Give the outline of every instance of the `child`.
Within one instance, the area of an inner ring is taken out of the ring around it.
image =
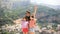
[[[23,34],[28,34],[28,22],[25,17],[24,17],[22,21],[22,30]]]
[[[31,15],[30,20],[29,26],[30,30],[30,34],[35,34],[35,24],[36,22],[33,15],[32,17]]]

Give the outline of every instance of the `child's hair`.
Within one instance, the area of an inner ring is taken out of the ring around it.
[[[26,19],[24,16],[23,19]]]
[[[27,20],[25,21],[27,21],[29,20],[25,17],[22,18]]]
[[[24,16],[23,19],[26,19]]]

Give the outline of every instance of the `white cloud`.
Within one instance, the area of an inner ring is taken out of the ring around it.
[[[14,2],[21,1],[28,1],[26,0],[9,0]]]
[[[30,0],[32,4],[33,3],[40,4],[40,3],[45,4],[56,5],[60,5],[60,0]]]
[[[10,0],[13,1],[21,1],[19,0]]]

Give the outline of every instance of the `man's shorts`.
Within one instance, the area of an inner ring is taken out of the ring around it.
[[[29,31],[31,32],[35,32],[35,28],[30,28]]]

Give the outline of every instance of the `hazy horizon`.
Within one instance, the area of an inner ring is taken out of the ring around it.
[[[2,0],[4,1],[15,2],[27,1],[31,3],[32,4],[39,4],[37,5],[43,4],[54,5],[60,5],[60,0]]]

